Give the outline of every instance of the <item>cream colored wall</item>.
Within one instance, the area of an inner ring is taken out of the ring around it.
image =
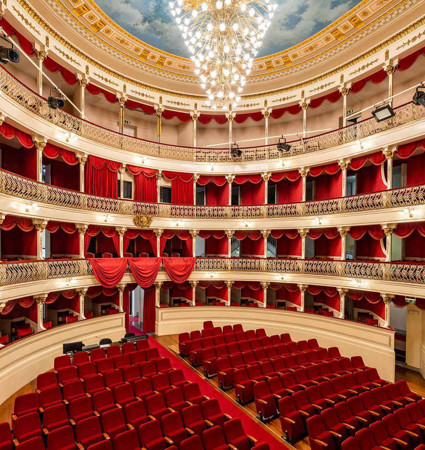
[[[407,330],[406,343],[406,362],[409,366],[420,369],[421,367],[421,355],[424,338],[424,334],[425,316],[422,310],[414,305],[410,304],[407,307],[407,315],[406,326]]]

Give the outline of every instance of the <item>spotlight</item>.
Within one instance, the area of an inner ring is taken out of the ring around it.
[[[422,105],[421,106],[425,107],[425,92],[419,89],[424,89],[425,87],[423,83],[421,85],[416,88],[416,91],[413,97],[412,103],[418,106]]]
[[[0,46],[0,62],[4,64],[6,64],[9,62],[15,63],[19,63],[20,59],[20,55],[18,51],[14,49],[13,43],[6,38],[5,36],[1,36],[1,40],[2,39],[10,44],[11,44],[11,48],[2,46]]]
[[[277,145],[277,150],[280,152],[287,152],[291,149],[291,145],[290,145],[286,142],[286,138],[283,137],[283,134],[279,139]]]
[[[53,96],[51,91],[49,98],[48,96],[48,104],[50,108],[56,110],[54,109],[62,108],[65,106],[65,102],[61,96],[57,96]],[[60,95],[60,93],[55,89],[54,91],[58,93]]]
[[[380,107],[376,107],[374,111],[372,111],[372,114],[376,121],[379,122],[389,119],[395,116],[394,110],[393,110],[392,106],[388,104]]]
[[[242,150],[241,150],[236,142],[233,142],[231,145],[230,152],[232,157],[235,158],[237,157],[238,158],[242,156]]]

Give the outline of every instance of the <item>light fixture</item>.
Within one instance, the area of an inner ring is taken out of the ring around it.
[[[376,107],[374,111],[372,111],[372,115],[378,123],[379,122],[384,121],[389,119],[395,116],[394,110],[390,104],[389,104],[384,105],[379,107]]]
[[[177,221],[175,224],[176,227],[181,227],[182,226],[182,222],[181,221]]]
[[[65,106],[65,102],[63,98],[50,95],[48,98],[48,104],[50,108],[55,110],[59,108],[63,108]]]
[[[208,167],[208,169],[211,173],[212,172],[215,170],[215,166],[214,164],[210,164]]]
[[[105,223],[109,223],[112,219],[111,215],[107,214],[106,216],[105,214],[104,221]]]
[[[410,218],[412,218],[414,214],[414,212],[411,208],[407,208],[403,210],[404,215]]]
[[[183,39],[190,53],[195,66],[195,73],[200,77],[203,87],[206,91],[214,109],[227,109],[229,104],[236,105],[240,100],[239,95],[246,83],[246,77],[250,74],[254,60],[277,7],[274,1],[268,0],[173,0],[169,2],[169,7],[182,34]]]
[[[421,83],[421,85],[416,88],[416,91],[413,97],[413,98],[412,102],[417,106],[421,106],[425,107],[425,92],[420,89],[424,89],[425,87],[423,83]]]
[[[290,148],[291,150],[291,145],[290,145],[286,142],[286,138],[283,137],[283,134],[279,139],[277,145],[277,150],[282,153],[285,152],[289,152]]]
[[[242,224],[242,225],[244,228],[248,228],[252,226],[252,223],[248,221],[244,221]]]
[[[242,155],[242,150],[241,150],[236,142],[232,142],[234,143],[231,143],[230,150],[231,156],[234,158],[240,158]]]
[[[18,51],[14,49],[14,47],[13,42],[12,42],[4,36],[1,36],[1,40],[2,39],[7,42],[12,46],[10,47],[0,46],[0,61],[2,64],[6,64],[9,62],[15,63],[19,63],[20,59],[20,55]]]
[[[318,217],[317,216],[314,220],[314,222],[318,225],[322,225],[323,221],[322,222],[322,218]]]

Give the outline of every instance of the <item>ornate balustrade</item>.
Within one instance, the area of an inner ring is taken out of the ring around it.
[[[0,68],[0,91],[29,111],[66,131],[99,143],[142,155],[178,160],[205,162],[222,162],[235,161],[227,147],[218,149],[185,147],[162,144],[119,134],[74,116],[59,109],[53,110],[48,106],[47,101],[28,88],[4,69]],[[291,142],[291,149],[285,153],[285,157],[311,153],[354,141],[425,118],[425,108],[408,103],[397,108],[395,117],[377,124],[374,118],[370,118],[344,128],[304,139]],[[242,161],[256,161],[282,158],[282,154],[277,150],[275,145],[255,147],[247,147],[243,149]]]
[[[117,199],[98,197],[37,182],[0,169],[0,194],[4,194],[34,202],[80,210],[101,212],[106,214],[145,215],[153,217],[191,219],[250,219],[296,217],[338,214],[407,207],[425,204],[425,185],[384,191],[368,194],[345,197],[327,200],[275,205],[243,206],[193,206],[143,203]]]
[[[420,264],[340,261],[300,260],[242,258],[238,259],[216,258],[197,258],[194,272],[208,272],[206,279],[214,272],[257,273],[313,275],[354,279],[397,282],[402,283],[425,284],[425,265]],[[0,263],[0,286],[7,286],[43,280],[60,279],[74,279],[78,277],[94,275],[90,260],[76,259],[72,260],[38,261]]]

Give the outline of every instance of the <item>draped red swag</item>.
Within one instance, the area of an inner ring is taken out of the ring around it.
[[[192,257],[176,258],[163,257],[162,259],[165,270],[167,274],[174,283],[181,284],[187,280],[194,269],[196,261],[196,258]]]
[[[155,169],[150,169],[142,168],[130,165],[125,166],[134,176],[134,200],[139,202],[156,203],[157,201],[157,175],[158,171]]]
[[[16,137],[22,146],[29,149],[34,147],[34,143],[32,139],[31,135],[21,131],[10,125],[5,122],[3,122],[0,127],[0,134],[6,139],[10,140]]]
[[[79,235],[74,224],[70,223],[62,223],[53,221],[49,221],[45,229],[51,234],[50,238],[51,244],[51,255],[56,257],[63,256],[72,256],[76,257],[79,256]]]
[[[384,252],[383,252],[380,240],[385,236],[385,234],[381,226],[377,225],[372,226],[357,226],[351,227],[349,231],[349,235],[356,241],[356,253],[357,257],[369,258],[384,258],[385,256]]]
[[[117,173],[122,165],[121,163],[110,161],[90,155],[85,166],[85,191],[87,194],[113,198],[118,198],[118,192],[117,185],[118,177]]]
[[[127,266],[127,258],[94,258],[90,260],[93,271],[96,278],[101,285],[107,288],[113,288],[117,286],[121,281],[125,273]]]
[[[163,177],[171,181],[171,204],[194,205],[193,174],[172,172],[168,171],[163,171]]]
[[[310,230],[309,235],[310,238],[316,241],[315,244],[315,257],[341,257],[341,236],[336,228],[331,228],[329,229],[322,230],[320,229],[314,229]]]
[[[276,290],[276,300],[284,300],[297,306],[301,306],[301,293],[297,285],[291,284],[271,283],[270,286],[271,289]]]
[[[332,287],[328,287],[312,286],[309,285],[307,290],[310,294],[314,296],[314,303],[320,303],[326,305],[335,310],[339,312],[340,310],[340,296],[336,288]]]
[[[92,237],[97,237],[97,253],[104,253],[108,252],[112,253],[117,252],[115,253],[119,254],[119,236],[117,232],[114,227],[103,227],[95,225],[89,225],[86,231],[84,238],[84,250],[86,254]]]
[[[342,193],[342,172],[338,163],[328,164],[328,165],[312,167],[309,172],[310,177],[316,177],[316,196],[315,200],[323,200],[340,197]]]
[[[123,249],[124,253],[127,252],[129,245],[131,240],[135,239],[135,253],[144,253],[148,254],[152,253],[156,255],[157,251],[157,239],[155,233],[151,230],[145,230],[129,229],[124,233],[123,244]]]
[[[378,192],[386,189],[386,186],[382,177],[382,165],[386,159],[382,152],[378,152],[376,153],[355,158],[351,162],[349,166],[350,169],[357,172],[357,194],[364,194],[374,192]],[[372,164],[368,167],[364,167],[368,161]]]
[[[163,255],[167,240],[172,240],[171,245],[171,250],[177,250],[176,245],[180,245],[178,249],[182,249],[183,256],[188,257],[193,257],[193,242],[192,237],[189,231],[164,230],[161,236],[160,241],[160,255]]]
[[[129,258],[128,263],[131,271],[138,285],[144,289],[150,288],[154,283],[158,274],[161,263],[161,258]]]

